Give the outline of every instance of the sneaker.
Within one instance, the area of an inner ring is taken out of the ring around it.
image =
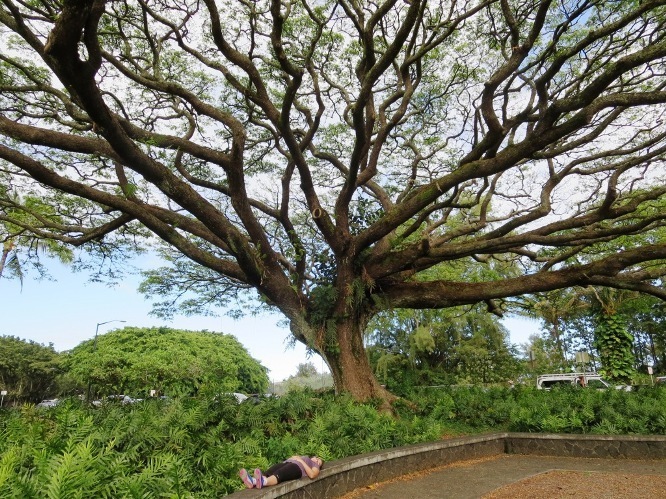
[[[264,485],[263,477],[262,474],[261,470],[258,468],[254,470],[254,474],[255,484],[256,488],[261,489]]]
[[[247,488],[253,488],[254,484],[251,477],[248,474],[247,470],[243,468],[239,471],[239,475],[241,479]]]

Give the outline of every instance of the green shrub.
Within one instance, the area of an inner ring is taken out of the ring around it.
[[[398,402],[395,416],[379,411],[379,403],[360,404],[345,396],[307,391],[289,393],[283,397],[239,405],[232,398],[149,400],[130,405],[110,404],[94,409],[74,398],[46,411],[30,405],[0,410],[0,498],[177,497],[217,498],[243,488],[236,471],[241,467],[265,467],[295,454],[317,454],[328,460],[415,443],[438,440],[444,436],[492,430],[497,431],[554,432],[610,434],[664,434],[666,430],[666,389],[649,389],[633,392],[569,389],[545,391],[530,388],[457,388],[415,391],[412,399]]]

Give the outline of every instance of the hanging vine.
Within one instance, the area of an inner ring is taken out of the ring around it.
[[[617,313],[611,314],[602,313],[598,316],[595,331],[595,347],[598,351],[603,374],[613,381],[628,383],[634,372],[632,347],[633,343],[633,335],[628,331],[626,320],[623,316]]]

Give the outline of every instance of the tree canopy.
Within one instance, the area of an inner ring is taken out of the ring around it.
[[[159,298],[158,313],[199,312],[207,307],[228,306],[254,289],[263,303],[284,313],[295,338],[326,358],[337,387],[359,398],[390,397],[372,377],[363,343],[363,329],[377,312],[392,308],[441,308],[482,303],[498,314],[514,296],[589,284],[640,291],[663,299],[665,202],[666,0],[382,0],[117,0],[3,0],[0,9],[0,185],[0,219],[10,233],[79,247],[106,264],[126,251],[154,244],[171,265],[148,275],[143,292]],[[464,268],[473,261],[486,267],[485,274],[446,274],[447,267]]]
[[[656,375],[664,372],[666,348],[666,333],[663,328],[666,302],[652,296],[632,291],[604,288],[588,287],[554,291],[541,295],[534,295],[523,301],[522,306],[542,323],[543,338],[532,337],[529,344],[524,345],[526,354],[530,349],[535,357],[537,372],[562,370],[568,370],[575,365],[580,369],[580,365],[576,359],[576,352],[586,351],[590,358],[590,367],[602,371],[606,377],[625,381],[630,374],[646,374],[648,366],[652,366]]]
[[[151,389],[167,395],[192,395],[202,390],[215,393],[240,391],[247,393],[264,393],[268,387],[268,379],[265,368],[248,354],[244,347],[231,335],[201,331],[197,332],[163,328],[144,328],[126,327],[83,342],[66,354],[63,361],[69,377],[82,388],[91,383],[97,392],[103,395],[125,393],[132,395],[148,395]]]
[[[394,391],[408,392],[415,386],[501,382],[517,378],[521,371],[518,353],[510,346],[508,331],[502,326],[497,317],[477,306],[452,308],[444,310],[400,310],[379,314],[369,324],[367,337],[368,351],[378,379]]]
[[[54,349],[52,345],[47,346],[31,341],[12,336],[0,336],[0,389],[7,391],[7,400],[27,402],[37,402],[42,399],[57,393],[57,378],[61,371],[58,353]]]

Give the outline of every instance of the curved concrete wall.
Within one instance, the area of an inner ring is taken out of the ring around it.
[[[509,433],[496,433],[438,441],[384,450],[328,462],[316,480],[302,479],[259,490],[249,489],[229,495],[233,499],[265,499],[283,497],[291,499],[335,498],[358,488],[406,474],[456,462],[506,453],[563,457],[588,457],[634,459],[666,459],[666,436],[621,436]]]

